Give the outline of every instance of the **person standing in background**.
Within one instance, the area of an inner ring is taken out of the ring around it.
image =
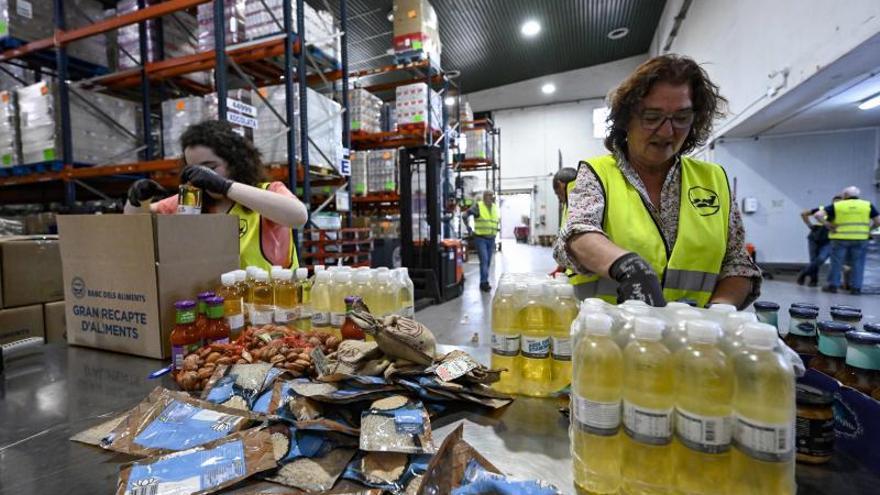
[[[871,202],[860,199],[860,189],[854,185],[843,190],[843,200],[824,207],[826,215],[825,224],[828,229],[831,242],[831,268],[828,278],[828,285],[821,289],[826,292],[836,293],[841,284],[843,264],[848,259],[851,267],[850,285],[850,294],[857,295],[861,294],[863,275],[870,230],[880,224],[880,214]]]
[[[482,194],[482,199],[478,201],[462,215],[462,221],[467,226],[469,234],[473,236],[478,255],[480,266],[480,290],[488,293],[491,289],[488,278],[491,263],[496,243],[496,235],[500,228],[500,214],[494,194],[490,189]],[[474,227],[472,230],[467,221],[470,216],[474,216]]]
[[[806,278],[810,277],[809,287],[816,287],[818,284],[818,273],[819,269],[831,255],[831,245],[828,236],[829,232],[824,223],[824,219],[825,215],[824,208],[820,207],[802,211],[801,216],[802,220],[810,230],[808,237],[808,242],[810,262],[798,275],[797,280],[798,285],[804,285]],[[842,199],[841,195],[835,195],[832,201],[832,204]],[[809,219],[813,218],[819,223],[814,223]]]

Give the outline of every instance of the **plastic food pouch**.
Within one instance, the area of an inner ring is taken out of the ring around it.
[[[176,453],[140,460],[122,466],[116,492],[117,495],[175,495],[195,493],[202,494],[212,493],[256,474],[276,467],[272,445],[271,435],[267,430],[252,429],[223,438],[216,442]]]
[[[463,439],[463,425],[460,425],[446,437],[435,455],[429,459],[429,463],[424,474],[418,495],[450,494],[463,478],[467,465],[473,460],[488,471],[499,473],[501,472]]]
[[[360,449],[366,451],[393,452],[414,454],[433,453],[435,449],[432,443],[430,420],[426,410],[420,402],[410,401],[406,396],[397,395],[374,401],[370,408],[362,413],[361,420]]]
[[[273,394],[269,406],[272,415],[294,425],[303,430],[316,430],[342,433],[347,435],[358,436],[359,430],[353,414],[343,407],[337,406],[325,409],[324,405],[320,402],[298,394],[294,390],[292,381],[277,381],[273,388]]]
[[[420,485],[432,455],[409,455],[391,452],[359,452],[348,465],[343,475],[344,479],[355,481],[368,487],[380,489],[393,494],[408,495],[416,493],[408,488],[415,490],[415,485]]]
[[[481,383],[487,384],[497,382],[500,378],[501,370],[490,369],[482,365],[466,352],[459,350],[454,350],[441,358],[440,362],[431,367],[431,372],[435,374],[439,379],[446,382],[460,379],[464,382]]]
[[[477,495],[489,493],[504,495],[562,495],[560,491],[554,486],[544,481],[524,480],[518,480],[496,473],[489,472],[472,459],[468,464],[460,487],[456,488],[452,491],[452,495]]]
[[[271,390],[272,385],[277,378],[283,375],[284,371],[273,367],[268,363],[225,365],[218,366],[206,385],[201,397],[206,401],[241,410],[252,410],[265,391]]]
[[[271,427],[275,457],[281,466],[278,470],[266,473],[265,479],[288,486],[299,488],[308,492],[322,492],[330,489],[341,474],[356,451],[357,442],[354,438],[339,434],[301,430],[279,424]]]
[[[398,392],[402,389],[396,385],[374,386],[364,386],[356,381],[335,382],[331,383],[313,381],[307,378],[301,378],[290,381],[291,386],[296,394],[324,402],[345,403],[375,399]]]
[[[157,388],[144,401],[129,412],[123,421],[102,440],[100,446],[106,449],[134,455],[153,455],[170,452],[185,450],[214,441],[243,429],[252,422],[253,417],[249,413],[220,406],[191,398],[183,393]]]

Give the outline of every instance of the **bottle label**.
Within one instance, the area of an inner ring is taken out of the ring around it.
[[[521,350],[524,357],[536,359],[543,359],[549,357],[551,344],[549,337],[538,337],[522,336],[521,341]]]
[[[405,306],[401,309],[400,314],[401,316],[412,319],[413,317],[414,319],[414,307],[412,306]]]
[[[834,418],[816,419],[797,417],[796,425],[797,453],[818,457],[830,457],[833,452],[835,434],[834,429]]]
[[[793,425],[789,423],[774,424],[761,422],[737,415],[734,434],[734,440],[737,447],[746,454],[756,459],[773,462],[781,462],[789,459],[793,451]]]
[[[563,361],[571,361],[572,356],[571,341],[569,337],[562,338],[552,337],[551,340],[551,355],[554,360]]]
[[[179,204],[177,208],[177,214],[201,214],[201,206],[181,205]]]
[[[330,315],[330,326],[337,328],[341,328],[344,322],[346,315],[345,313],[332,312]]]
[[[227,324],[229,325],[230,329],[239,329],[243,327],[245,322],[243,314],[239,313],[240,314],[235,314],[227,316],[226,317]]]
[[[298,319],[312,319],[314,314],[311,308],[307,306],[302,306],[299,308],[299,312]]]
[[[315,311],[312,316],[312,325],[315,327],[326,327],[330,325],[330,313],[328,312]]]
[[[623,405],[623,423],[625,432],[636,441],[648,444],[661,445],[669,443],[672,437],[672,417],[673,409],[654,409],[641,407],[624,400]]]
[[[708,453],[719,453],[727,451],[730,446],[732,434],[732,418],[728,416],[705,416],[681,409],[676,409],[676,420],[675,427],[677,436],[686,447],[696,451]]]
[[[300,313],[298,308],[276,308],[274,312],[274,321],[277,323],[285,323],[292,322],[298,319]]]
[[[274,312],[271,310],[259,310],[255,308],[252,308],[250,314],[250,321],[252,325],[262,325],[271,324]]]
[[[172,345],[172,361],[174,365],[174,370],[179,371],[183,369],[183,364],[186,353],[186,346]]]
[[[580,428],[585,431],[596,435],[609,436],[616,434],[619,429],[621,421],[621,401],[607,402],[592,401],[573,393],[573,408],[575,420]]]
[[[491,337],[492,353],[502,356],[515,356],[519,353],[520,347],[520,335],[502,334],[493,333]]]

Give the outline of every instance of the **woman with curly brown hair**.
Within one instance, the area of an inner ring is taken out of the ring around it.
[[[187,183],[204,191],[202,212],[233,214],[239,216],[240,256],[241,266],[258,266],[267,270],[273,265],[296,268],[298,264],[291,229],[302,226],[307,221],[308,215],[306,208],[282,182],[266,182],[259,152],[251,143],[235,132],[228,122],[212,120],[190,126],[181,136],[182,160],[184,166],[180,176],[181,184]],[[174,214],[177,210],[177,194],[153,203],[149,200],[169,195],[160,185],[149,179],[140,179],[129,188],[125,213],[151,212],[161,214]]]
[[[615,302],[636,298],[660,307],[670,300],[692,300],[701,305],[727,303],[742,308],[755,299],[760,291],[761,273],[745,250],[742,222],[724,170],[719,165],[691,158],[687,154],[706,142],[711,133],[713,120],[721,115],[726,102],[703,69],[690,58],[666,54],[644,62],[609,95],[609,134],[604,143],[610,154],[581,161],[577,179],[569,185],[569,217],[558,238],[554,252],[557,262],[589,277],[589,282],[576,286],[579,298],[600,297]]]

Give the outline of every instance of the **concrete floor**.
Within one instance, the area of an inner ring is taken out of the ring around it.
[[[433,331],[441,344],[472,346],[489,345],[491,330],[491,293],[479,292],[479,268],[476,255],[465,265],[465,288],[462,296],[446,303],[426,308],[416,314],[417,319]],[[861,307],[865,316],[864,321],[880,321],[880,296],[874,295],[853,296],[848,294],[825,294],[818,289],[796,285],[792,279],[764,280],[761,299],[777,302],[785,312],[792,302],[809,302],[819,305],[821,309],[820,319],[830,318],[827,312],[829,305],[844,304]],[[519,244],[512,240],[504,240],[502,251],[495,254],[490,275],[490,282],[494,288],[501,274],[507,272],[531,272],[550,273],[555,267],[551,248]],[[780,321],[787,325],[788,315],[780,315]]]

